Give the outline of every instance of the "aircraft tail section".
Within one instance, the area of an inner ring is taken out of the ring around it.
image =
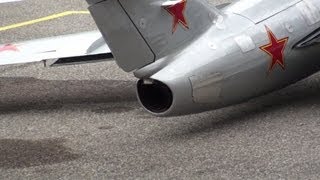
[[[119,66],[126,71],[131,71],[142,67],[173,52],[178,48],[195,39],[210,27],[217,16],[217,9],[211,6],[204,0],[87,0],[90,5],[89,9],[98,27],[103,35]]]

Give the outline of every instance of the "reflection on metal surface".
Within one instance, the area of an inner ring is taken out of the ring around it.
[[[248,52],[255,49],[256,46],[255,45],[251,37],[246,35],[241,35],[234,38],[234,39],[240,48],[241,48],[242,52]]]
[[[304,0],[297,4],[297,7],[298,9],[301,13],[308,24],[308,25],[312,25],[320,21],[320,13],[318,8],[314,5],[312,1],[308,0]]]
[[[237,3],[231,7],[228,11],[230,11],[236,14],[238,14],[245,17],[249,19],[255,23],[258,23],[263,21],[275,15],[276,14],[281,12],[285,10],[302,0],[277,0],[277,2],[269,0],[244,0],[243,3]]]
[[[285,23],[285,28],[286,28],[288,32],[293,33],[294,31],[294,29],[292,25],[288,23]]]
[[[193,98],[194,102],[199,103],[207,103],[216,102],[218,97],[219,97],[221,90],[221,83],[223,79],[222,75],[219,73],[213,73],[215,74],[210,74],[196,75],[189,78],[191,82],[193,90]]]

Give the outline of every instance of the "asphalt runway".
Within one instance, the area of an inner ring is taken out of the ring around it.
[[[113,62],[102,62],[102,63],[51,68],[45,68],[41,62],[24,65],[0,66],[0,179],[144,179],[320,179],[320,75],[318,74],[282,90],[239,105],[195,115],[170,118],[160,118],[151,116],[140,107],[135,97],[135,78],[130,74],[123,73]],[[56,35],[92,30],[96,28],[90,15],[71,15],[66,17],[0,32],[0,44]],[[85,10],[87,6],[83,0],[27,0],[20,2],[0,4],[0,27],[70,10]]]

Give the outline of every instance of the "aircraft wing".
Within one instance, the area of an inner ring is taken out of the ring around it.
[[[75,34],[53,37],[40,39],[17,43],[0,45],[0,65],[14,64],[21,63],[25,63],[46,60],[51,59],[55,59],[53,64],[72,64],[98,60],[105,59],[114,59],[109,48],[103,39],[101,33],[98,31],[92,31],[90,32],[86,32]]]

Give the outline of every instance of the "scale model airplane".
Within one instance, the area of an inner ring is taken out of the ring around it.
[[[53,65],[87,62],[104,59],[114,59],[124,71],[133,73],[139,79],[137,83],[137,96],[142,106],[151,113],[158,116],[174,116],[201,112],[243,102],[249,99],[286,86],[304,78],[320,70],[320,0],[242,0],[229,4],[225,4],[215,7],[203,0],[87,0],[90,11],[100,31],[54,38],[0,46],[0,63],[5,64],[29,62],[57,58]],[[67,41],[75,44],[66,47]]]

